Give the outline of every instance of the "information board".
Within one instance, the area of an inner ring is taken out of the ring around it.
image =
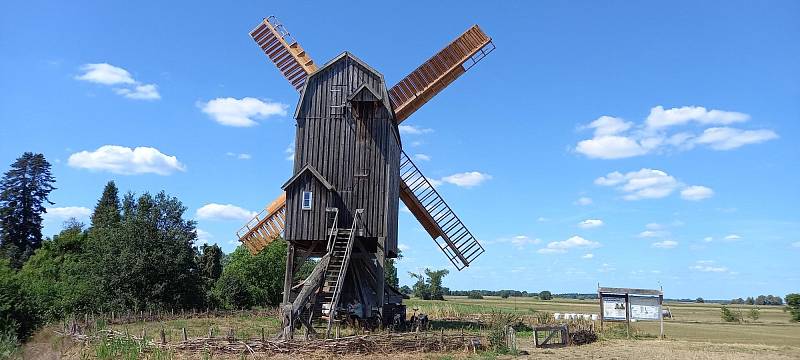
[[[625,297],[603,296],[602,301],[603,319],[607,321],[624,321],[627,319],[626,312],[626,301]]]
[[[661,307],[658,297],[644,296],[630,296],[629,300],[630,304],[631,318],[638,320],[659,320],[661,315]]]

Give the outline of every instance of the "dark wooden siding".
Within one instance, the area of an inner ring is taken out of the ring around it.
[[[286,217],[285,234],[286,239],[297,240],[312,240],[327,241],[324,227],[317,226],[325,223],[325,209],[328,204],[330,195],[327,189],[310,172],[305,172],[301,177],[286,190],[287,200],[286,199],[287,214],[294,214]],[[312,210],[302,210],[302,193],[305,191],[311,191],[313,195],[312,198]]]
[[[328,206],[340,207],[339,227],[348,227],[352,226],[352,215],[356,209],[365,209],[362,219],[367,237],[386,238],[386,253],[392,257],[397,252],[397,220],[399,200],[399,171],[400,141],[396,126],[386,105],[389,101],[375,101],[370,97],[358,97],[352,100],[368,100],[348,102],[350,95],[365,83],[386,98],[386,88],[381,75],[348,54],[344,54],[333,62],[322,68],[309,78],[296,114],[297,126],[294,171],[300,171],[307,163],[317,169],[323,177],[333,185],[335,192]],[[301,191],[296,191],[294,184],[291,189],[287,189],[287,213],[286,236],[289,241],[324,240],[325,228],[325,207],[312,209],[313,215],[306,214],[300,209]]]

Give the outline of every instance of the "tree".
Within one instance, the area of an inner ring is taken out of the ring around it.
[[[94,228],[103,228],[118,225],[121,219],[120,208],[120,201],[118,195],[118,189],[113,181],[109,181],[106,185],[104,189],[101,197],[98,201],[91,218],[91,226]]]
[[[223,254],[221,249],[217,244],[210,245],[204,244],[201,249],[201,253],[198,259],[199,266],[202,276],[213,284],[221,275],[223,268],[221,263],[222,255]]]
[[[703,298],[701,297],[699,297],[695,299],[695,302],[698,303],[703,303],[705,302]]]
[[[239,246],[230,256],[229,264],[225,266],[221,275],[214,287],[214,295],[222,306],[230,309],[247,308],[255,306],[274,306],[280,304],[282,299],[287,243],[281,239],[276,239],[258,254],[253,255],[243,246]]]
[[[551,292],[549,291],[541,291],[538,296],[540,300],[552,300],[553,297]]]
[[[424,300],[430,300],[431,296],[430,289],[426,281],[426,277],[424,273],[417,274],[415,273],[409,272],[409,275],[413,278],[418,279],[415,283],[412,288],[413,295],[418,298]]]
[[[791,315],[791,321],[800,322],[800,294],[796,293],[792,293],[785,296],[786,306],[785,310],[789,311]]]
[[[9,259],[11,268],[19,269],[26,260],[41,246],[42,238],[42,214],[46,213],[45,205],[53,204],[48,198],[51,191],[55,189],[53,185],[55,180],[50,171],[51,166],[46,160],[43,155],[26,152],[13,163],[10,170],[5,173],[0,183],[0,249]]]
[[[10,268],[8,259],[0,259],[0,337],[8,336],[20,340],[26,339],[33,331],[40,321],[35,315],[28,301],[20,286],[21,282],[14,270]]]
[[[437,270],[433,271],[425,268],[425,274],[427,275],[430,294],[431,299],[436,300],[444,300],[444,295],[446,288],[443,288],[442,283],[443,277],[449,274],[449,270],[445,269]]]
[[[403,285],[400,289],[400,291],[402,294],[409,295],[413,294],[413,292],[411,288],[406,285]]]
[[[195,307],[203,305],[205,297],[202,288],[203,283],[196,260],[197,251],[193,244],[196,240],[195,221],[182,219],[186,209],[178,199],[167,195],[163,191],[154,196],[146,193],[136,198],[130,193],[123,199],[123,209],[119,225],[92,229],[89,240],[90,252],[96,256],[93,276],[104,290],[105,298],[100,301],[105,307],[100,310],[121,309],[143,310],[148,308]]]
[[[755,305],[755,301],[753,297],[747,297],[747,299],[745,301],[746,304],[749,305]]]
[[[91,277],[93,264],[86,247],[88,233],[83,230],[83,224],[71,219],[65,223],[62,231],[50,240],[45,240],[42,245],[24,265],[19,272],[21,286],[38,317],[45,321],[55,321],[61,319],[69,314],[90,311],[99,305],[97,295],[103,292],[95,278]]]
[[[395,262],[403,257],[401,253],[398,249],[398,254],[396,259],[387,258],[385,262],[384,269],[385,284],[386,284],[395,288],[399,288],[399,280],[395,263]]]
[[[745,302],[745,300],[741,298],[735,298],[737,299],[732,299],[730,303],[733,304],[744,304]]]

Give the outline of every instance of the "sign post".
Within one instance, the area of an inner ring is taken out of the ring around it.
[[[605,321],[625,322],[626,326],[626,336],[630,339],[630,323],[632,319],[636,321],[660,321],[660,337],[664,338],[662,306],[663,302],[663,287],[659,290],[624,288],[618,288],[600,287],[598,284],[598,293],[601,310],[600,318],[601,322],[601,331],[604,330],[603,326]]]

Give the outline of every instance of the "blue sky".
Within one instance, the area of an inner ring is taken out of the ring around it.
[[[183,201],[206,241],[218,243],[228,252],[234,249],[235,230],[277,195],[281,184],[291,175],[290,147],[294,134],[293,112],[298,96],[247,35],[262,17],[275,13],[319,64],[347,49],[381,72],[391,86],[475,22],[493,37],[497,50],[404,122],[403,144],[429,178],[441,180],[438,189],[488,250],[466,271],[450,273],[444,284],[455,289],[516,289],[532,291],[593,292],[596,286],[663,287],[668,297],[724,298],[796,291],[799,279],[793,262],[800,256],[800,218],[796,206],[800,197],[800,151],[796,145],[800,132],[800,4],[796,2],[693,1],[681,2],[507,2],[342,3],[188,2],[28,2],[0,4],[0,164],[9,164],[24,151],[43,152],[52,163],[57,185],[45,232],[55,234],[66,215],[87,216],[107,180],[115,180],[121,189],[137,192],[165,190]],[[405,272],[450,265],[410,214],[402,212],[399,237],[406,257],[399,262],[402,283],[411,283]]]

